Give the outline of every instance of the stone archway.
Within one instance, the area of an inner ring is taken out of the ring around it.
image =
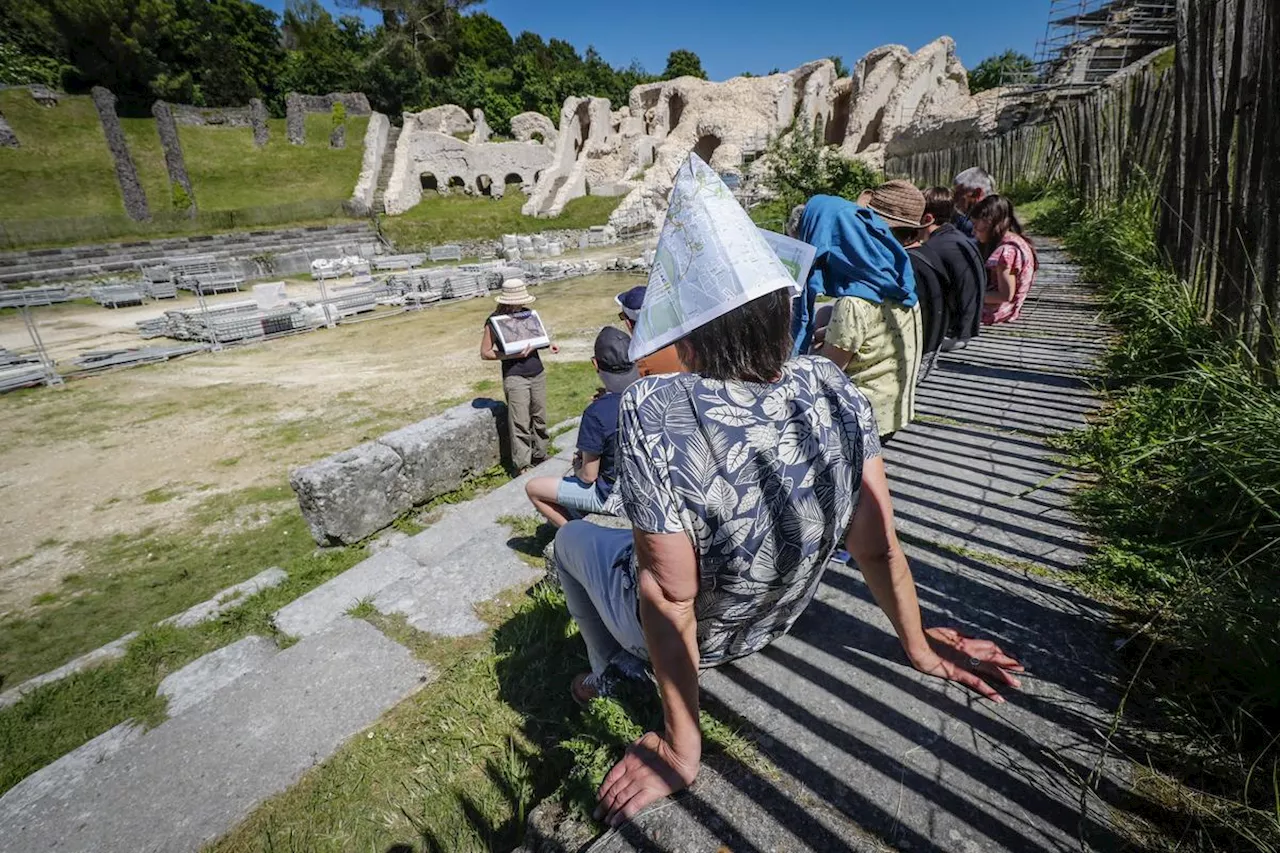
[[[466,182],[461,176],[453,176],[449,178],[447,185],[450,193],[460,190],[465,192],[466,188]]]
[[[832,114],[826,125],[824,143],[830,145],[840,145],[844,143],[850,116],[852,91],[851,87],[847,87],[836,96],[833,106]]]
[[[420,186],[423,191],[439,192],[438,180],[434,174],[428,172],[420,174]]]
[[[879,142],[885,116],[885,108],[883,105],[868,123],[862,137],[858,143],[856,151],[860,153],[866,149],[871,145]]]
[[[685,99],[677,92],[671,95],[668,101],[668,133],[673,132],[682,118],[685,107]]]
[[[483,196],[489,197],[492,196],[493,181],[488,175],[482,174],[477,176],[476,181],[476,187],[478,192]]]
[[[706,134],[699,138],[693,149],[693,153],[705,162],[710,164],[711,160],[721,143],[721,139],[717,136],[713,134]]]
[[[523,186],[525,182],[521,175],[514,173],[508,173],[504,178],[504,185],[509,186],[514,184]]]
[[[574,143],[574,149],[575,157],[581,152],[589,136],[590,130],[590,122],[589,101],[584,99],[577,107],[575,112],[575,116],[577,127],[577,138]]]

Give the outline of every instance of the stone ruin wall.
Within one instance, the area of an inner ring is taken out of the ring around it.
[[[483,115],[450,104],[406,116],[384,205],[388,213],[404,212],[418,202],[425,190],[449,191],[450,183],[470,194],[500,195],[506,175],[519,175],[529,195],[522,209],[527,216],[555,217],[570,200],[586,195],[625,196],[609,221],[622,234],[660,226],[675,172],[691,151],[698,154],[720,173],[748,181],[758,180],[768,164],[763,158],[771,138],[806,127],[824,143],[881,170],[888,147],[897,139],[925,128],[949,127],[954,134],[978,135],[981,128],[993,125],[994,100],[970,97],[966,71],[957,59],[953,39],[943,36],[914,53],[899,45],[882,46],[864,56],[850,77],[838,79],[830,59],[811,62],[789,72],[715,83],[688,77],[642,85],[632,90],[627,104],[615,110],[606,99],[570,97],[564,103],[558,128],[542,115],[527,113],[512,119],[515,143],[491,143]]]
[[[373,111],[366,96],[362,93],[331,93],[324,95],[308,95],[291,92],[286,94],[286,132],[289,143],[296,145],[304,145],[306,140],[305,127],[305,115],[309,113],[331,113],[334,104],[341,103],[345,106],[347,116],[370,116]],[[342,140],[345,145],[345,132]]]
[[[91,96],[100,119],[106,141],[113,158],[117,180],[121,190],[124,207],[127,215],[136,222],[150,220],[150,212],[146,196],[139,179],[115,106],[117,99],[113,93],[104,87],[92,87]]]
[[[508,182],[517,183],[528,193],[553,161],[555,143],[546,141],[550,130],[552,141],[555,137],[551,120],[535,113],[525,113],[513,118],[512,127],[517,141],[489,142],[490,131],[481,110],[475,110],[471,116],[455,105],[445,105],[414,113],[404,113],[402,129],[396,146],[391,174],[383,197],[384,211],[389,214],[402,213],[420,202],[424,192],[456,192],[500,198],[505,194]],[[538,142],[533,134],[542,135],[544,142]]]

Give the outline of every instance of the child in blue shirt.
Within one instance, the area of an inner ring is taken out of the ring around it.
[[[526,492],[537,511],[558,528],[584,513],[601,513],[616,481],[616,450],[619,412],[622,392],[638,378],[637,366],[628,359],[630,336],[611,325],[600,332],[595,341],[593,363],[605,390],[586,407],[580,422],[573,474],[562,478],[536,477],[527,483]]]

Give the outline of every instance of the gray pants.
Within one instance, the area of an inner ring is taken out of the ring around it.
[[[632,530],[604,528],[585,521],[570,521],[558,531],[555,541],[555,558],[560,582],[565,595],[567,607],[585,642],[593,676],[600,677],[612,662],[625,670],[633,667],[623,666],[631,661],[648,659],[647,647],[639,617],[637,593],[625,569],[617,564],[632,544]]]
[[[506,376],[502,382],[508,408],[508,419],[513,467],[519,470],[546,459],[548,455],[549,436],[546,425],[546,371],[534,377]]]

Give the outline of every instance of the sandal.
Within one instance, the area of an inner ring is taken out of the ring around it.
[[[599,679],[589,672],[576,675],[571,681],[570,690],[572,697],[577,704],[584,707],[589,705],[591,701],[605,694]]]

